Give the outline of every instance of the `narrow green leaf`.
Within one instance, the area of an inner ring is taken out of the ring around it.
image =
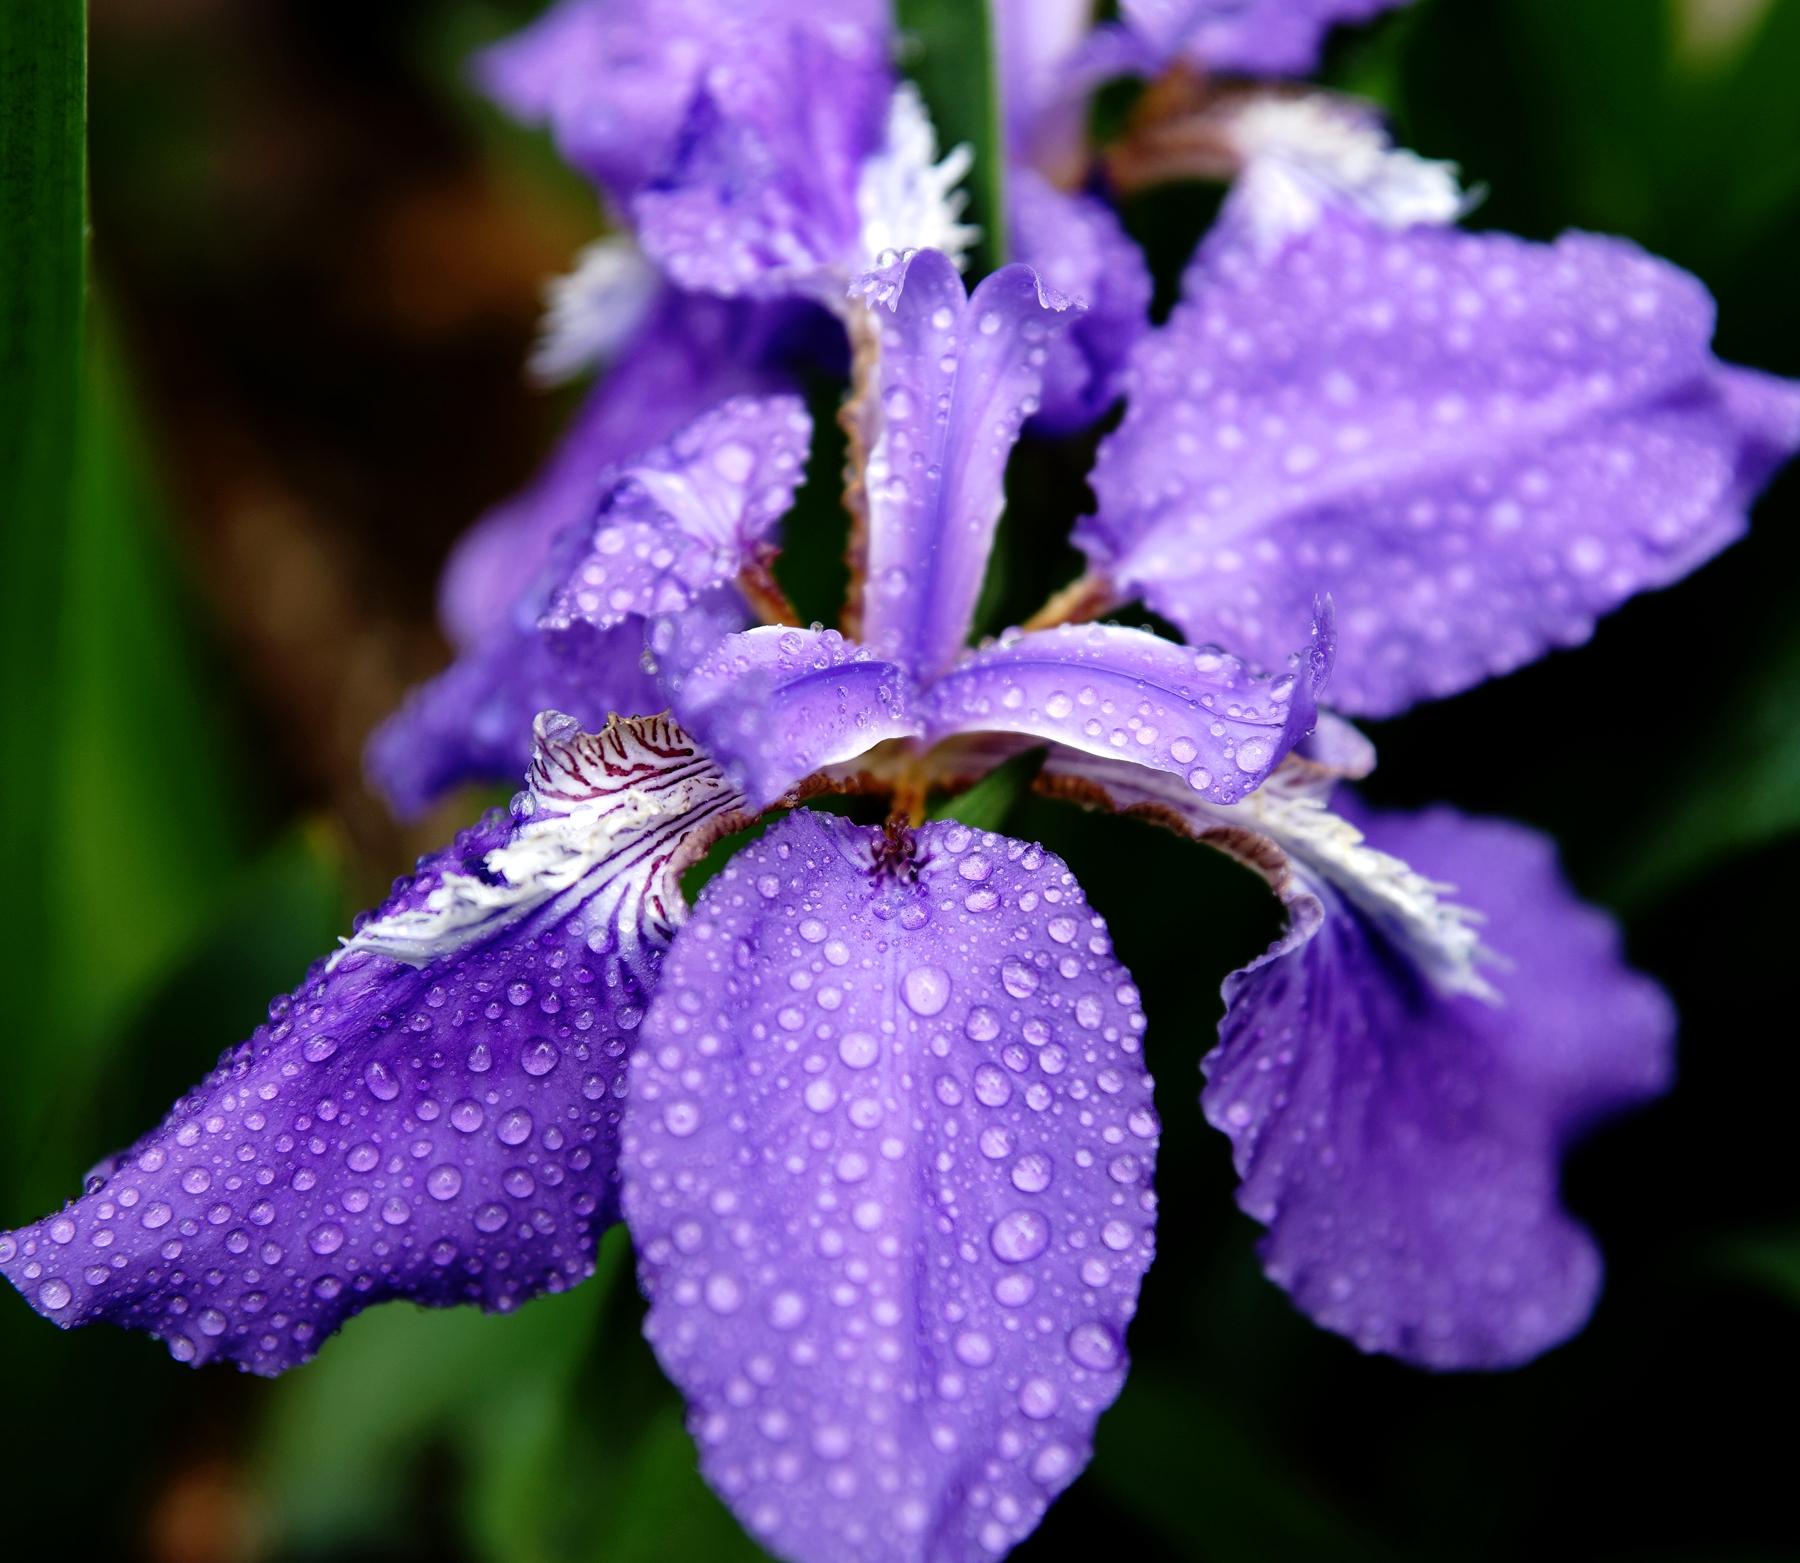
[[[59,689],[52,675],[62,599],[64,546],[73,494],[81,387],[85,278],[85,11],[83,0],[6,0],[0,7],[0,711],[0,787],[9,803],[0,813],[0,849],[15,906],[40,910],[56,850],[41,813],[27,803],[54,789],[42,741],[57,717]],[[4,987],[25,1002],[13,1022],[28,1037],[39,1018],[31,997],[41,988],[50,940],[41,914],[15,918],[4,963]]]
[[[971,198],[967,219],[981,227],[983,237],[969,269],[972,279],[1005,263],[1008,252],[1005,194],[1005,151],[1003,110],[992,8],[983,0],[898,0],[897,13],[904,44],[903,65],[923,95],[944,149],[967,143],[975,157],[966,185]]]

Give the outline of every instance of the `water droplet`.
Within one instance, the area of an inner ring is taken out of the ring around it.
[[[38,1299],[44,1308],[53,1312],[61,1310],[69,1304],[72,1299],[72,1290],[66,1282],[59,1278],[51,1278],[43,1283],[38,1292]]]
[[[533,1123],[531,1114],[526,1109],[513,1109],[503,1116],[496,1129],[497,1138],[506,1145],[518,1145],[528,1139],[532,1131]]]
[[[1077,1326],[1071,1332],[1066,1343],[1070,1357],[1079,1364],[1095,1371],[1106,1371],[1115,1368],[1120,1356],[1117,1338],[1104,1323],[1092,1321]]]
[[[1034,1420],[1042,1420],[1054,1414],[1061,1398],[1053,1381],[1041,1377],[1027,1380],[1021,1385],[1018,1394],[1018,1403],[1022,1414]]]
[[[461,1190],[463,1179],[461,1171],[453,1165],[444,1164],[432,1169],[426,1180],[427,1192],[436,1200],[447,1201],[455,1197]]]
[[[675,1101],[664,1107],[663,1118],[665,1128],[672,1136],[685,1137],[692,1134],[699,1126],[701,1116],[698,1107],[690,1101]]]
[[[343,1244],[345,1234],[341,1227],[332,1223],[326,1223],[314,1229],[309,1238],[309,1245],[314,1253],[324,1256],[336,1252]]]
[[[1011,1180],[1015,1188],[1027,1193],[1040,1193],[1051,1183],[1053,1169],[1051,1159],[1041,1152],[1031,1152],[1020,1157],[1012,1168]]]
[[[1237,768],[1245,772],[1254,772],[1264,769],[1272,759],[1273,747],[1269,741],[1261,738],[1249,738],[1237,746],[1236,759]]]
[[[996,1256],[1006,1263],[1021,1263],[1035,1258],[1045,1250],[1049,1241],[1049,1223],[1040,1213],[1031,1210],[1018,1209],[1001,1216],[990,1230],[990,1244]]]
[[[934,966],[921,966],[908,971],[902,979],[902,994],[907,1006],[920,1016],[929,1017],[942,1011],[950,997],[951,981],[946,971]]]
[[[382,1062],[378,1060],[370,1061],[365,1071],[365,1079],[370,1093],[378,1099],[384,1101],[393,1101],[400,1093],[400,1086],[398,1082]]]
[[[849,1032],[840,1039],[838,1047],[839,1056],[844,1064],[853,1069],[863,1069],[872,1065],[880,1053],[880,1046],[876,1038],[869,1034],[861,1032]]]
[[[557,1065],[560,1055],[555,1045],[545,1038],[537,1038],[527,1045],[521,1055],[521,1066],[528,1075],[539,1077],[549,1074]]]

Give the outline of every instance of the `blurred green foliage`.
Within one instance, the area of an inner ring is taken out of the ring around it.
[[[1248,874],[1137,823],[1084,814],[1028,796],[1010,769],[960,802],[1060,851],[1104,912],[1145,996],[1166,1131],[1160,1252],[1133,1335],[1134,1377],[1102,1425],[1096,1462],[1021,1557],[1101,1547],[1136,1557],[1415,1559],[1796,1557],[1790,1445],[1759,1414],[1795,1387],[1800,1205],[1792,1169],[1791,1022],[1777,1018],[1800,844],[1800,747],[1790,713],[1800,684],[1800,482],[1789,476],[1762,504],[1753,536],[1681,588],[1631,604],[1585,648],[1381,728],[1377,800],[1405,805],[1441,797],[1553,830],[1579,887],[1625,910],[1632,955],[1668,983],[1685,1013],[1682,1084],[1666,1103],[1602,1135],[1570,1168],[1570,1198],[1608,1247],[1610,1290],[1589,1333],[1526,1371],[1439,1379],[1359,1355],[1304,1324],[1256,1271],[1252,1226],[1233,1211],[1227,1151],[1193,1110],[1222,975],[1267,944],[1278,918]],[[12,0],[0,10],[0,413],[7,868],[13,891],[4,963],[13,1072],[0,1099],[0,1222],[26,1220],[76,1187],[83,1167],[144,1129],[342,930],[346,868],[331,831],[267,785],[255,722],[182,565],[182,533],[161,501],[154,422],[109,331],[83,350],[78,5]],[[615,1231],[592,1283],[503,1319],[390,1305],[359,1318],[312,1365],[275,1383],[177,1369],[152,1343],[96,1330],[63,1340],[21,1305],[0,1306],[0,1361],[20,1443],[7,1468],[9,1546],[69,1550],[68,1515],[81,1515],[83,1556],[517,1562],[755,1556],[695,1471],[679,1405],[640,1338],[629,1251]],[[1473,222],[1544,237],[1570,225],[1625,233],[1697,271],[1721,298],[1721,350],[1763,368],[1799,374],[1800,4],[1747,7],[1738,33],[1702,24],[1733,9],[1659,0],[1423,0],[1333,47],[1328,78],[1386,103],[1405,139],[1491,190]],[[531,6],[296,4],[284,24],[347,76],[381,68],[401,114],[440,113],[495,171],[591,206],[543,149],[473,104],[459,62]],[[1022,617],[1073,568],[1059,528],[1083,507],[1082,451],[1025,444],[1009,476],[1010,507],[982,612],[989,627]],[[215,102],[195,83],[132,77],[130,94],[94,105],[97,139],[135,142],[160,182],[107,225],[200,209]],[[819,440],[782,577],[805,616],[829,617],[843,582],[832,388],[815,388]],[[944,140],[994,138],[975,45],[960,52],[939,29],[968,8],[908,5]],[[1215,197],[1178,188],[1132,203],[1164,297]],[[237,1505],[168,1541],[171,1498],[217,1464]],[[239,242],[222,224],[161,240],[178,257]],[[990,226],[1002,192],[976,189]]]

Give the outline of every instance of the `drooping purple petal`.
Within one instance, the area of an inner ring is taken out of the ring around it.
[[[757,807],[768,805],[807,775],[825,765],[851,760],[885,739],[915,735],[920,731],[906,670],[845,639],[837,631],[764,626],[727,637],[683,679],[667,678],[674,710]]]
[[[1093,479],[1100,509],[1077,532],[1096,569],[1198,638],[1222,638],[1256,660],[1285,655],[1319,593],[1335,599],[1340,637],[1332,700],[1350,713],[1385,715],[1462,688],[1589,636],[1595,620],[1637,591],[1674,581],[1741,534],[1754,487],[1800,443],[1800,387],[1720,367],[1709,352],[1712,304],[1695,280],[1621,241],[1572,234],[1551,245],[1439,227],[1388,228],[1330,211],[1309,231],[1264,254],[1233,226],[1199,256],[1178,311],[1133,354],[1125,422],[1103,446]]]
[[[610,477],[589,525],[580,561],[552,595],[540,624],[559,631],[583,621],[605,630],[630,618],[682,612],[708,590],[728,583],[757,558],[774,523],[789,509],[803,470],[812,425],[798,396],[732,397],[689,423],[669,442],[619,466]]]
[[[772,296],[803,291],[830,298],[863,262],[857,193],[864,164],[882,147],[894,81],[885,32],[794,18],[739,34],[740,56],[706,74],[683,124],[674,158],[632,201],[632,216],[645,252],[681,287],[732,296]]]
[[[1035,268],[1049,288],[1085,306],[1084,313],[1050,343],[1034,427],[1052,435],[1089,426],[1117,400],[1129,352],[1150,325],[1151,281],[1143,253],[1126,232],[1112,209],[1093,196],[1059,190],[1030,168],[1018,168],[1009,175],[1011,234],[1017,259]]]
[[[708,888],[676,947],[634,1064],[624,1143],[624,1200],[651,1305],[646,1334],[687,1399],[704,1473],[764,1545],[792,1560],[990,1559],[1019,1541],[1087,1461],[1095,1421],[1122,1386],[1125,1332],[1150,1255],[1156,1120],[1140,1048],[1138,996],[1071,874],[1042,849],[943,822],[904,840],[802,810],[740,854]]]
[[[1121,0],[1120,12],[1128,27],[1163,62],[1180,57],[1208,70],[1247,75],[1306,75],[1316,67],[1326,35],[1336,26],[1362,23],[1406,0]]]
[[[533,774],[511,822],[496,813],[419,866],[336,957],[323,962],[147,1136],[91,1173],[84,1194],[59,1213],[0,1238],[0,1270],[43,1315],[65,1327],[102,1320],[154,1334],[182,1361],[228,1360],[262,1374],[306,1360],[347,1317],[388,1297],[505,1310],[543,1290],[561,1290],[590,1274],[599,1233],[616,1217],[616,1138],[626,1056],[677,921],[683,838],[703,840],[741,800],[670,722],[653,717],[582,735],[564,718],[541,723]]]
[[[1340,790],[1332,813],[1322,807],[1331,782],[1300,760],[1238,806],[1222,807],[1183,797],[1174,779],[1147,769],[1051,749],[1040,786],[1145,817],[1223,850],[1266,878],[1287,907],[1289,930],[1264,957],[1227,980],[1220,1044],[1206,1059],[1205,1113],[1233,1142],[1243,1210],[1270,1228],[1260,1250],[1268,1272],[1315,1321],[1370,1349],[1442,1369],[1498,1368],[1522,1362],[1565,1339],[1585,1323],[1599,1286],[1600,1258],[1590,1236],[1559,1204],[1560,1155],[1590,1126],[1666,1089],[1675,1016],[1660,987],[1625,964],[1613,920],[1570,894],[1547,839],[1513,822],[1471,819],[1444,807],[1411,816],[1367,812]]]
[[[1276,676],[1254,675],[1237,659],[1212,647],[1190,648],[1145,631],[1110,625],[1069,626],[1006,636],[969,654],[920,697],[918,707],[928,739],[935,741],[959,732],[994,731],[1024,734],[1097,755],[1127,760],[1179,776],[1196,796],[1229,804],[1254,789],[1315,726],[1317,695],[1330,668],[1329,617],[1320,617],[1309,651],[1287,659],[1289,669]]]
[[[1457,887],[1458,898],[1486,917],[1481,936],[1507,963],[1489,975],[1499,1002],[1438,992],[1349,884],[1335,883],[1303,863],[1292,895],[1318,904],[1265,958],[1228,980],[1219,1048],[1207,1058],[1206,1116],[1233,1140],[1242,1208],[1270,1228],[1260,1250],[1268,1272],[1315,1321],[1370,1349],[1436,1368],[1498,1368],[1528,1360],[1583,1326],[1597,1297],[1602,1262],[1590,1234],[1561,1207],[1557,1177],[1562,1150],[1591,1124],[1667,1088],[1675,1017],[1662,990],[1624,964],[1612,919],[1574,899],[1559,874],[1550,842],[1521,826],[1435,810],[1413,817],[1350,814],[1374,845]]]
[[[863,638],[879,655],[901,662],[920,680],[928,680],[950,663],[966,644],[996,524],[1002,511],[1004,466],[1024,420],[1036,411],[1050,343],[1067,318],[1068,302],[1046,291],[1031,268],[1014,264],[992,274],[968,297],[954,265],[937,251],[920,251],[864,278],[857,286],[869,300],[879,343],[872,381],[861,389],[866,445],[867,554],[861,613]]]

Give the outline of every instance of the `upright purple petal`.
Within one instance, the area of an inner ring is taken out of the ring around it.
[[[646,1334],[688,1403],[705,1475],[763,1544],[791,1560],[993,1559],[1027,1534],[1088,1459],[1094,1424],[1124,1380],[1124,1334],[1151,1251],[1156,1121],[1141,1053],[1139,997],[1070,873],[1042,849],[945,822],[903,839],[801,811],[738,856],[708,888],[678,943],[635,1061],[624,1141],[624,1199],[651,1305]]]
[[[585,549],[577,565],[553,593],[540,623],[546,628],[563,631],[582,620],[604,630],[629,618],[682,612],[711,588],[727,584],[762,555],[771,528],[789,508],[801,479],[812,425],[798,396],[733,397],[694,419],[668,443],[616,468],[585,531]]]
[[[931,687],[918,701],[926,735],[932,742],[959,732],[992,731],[1022,734],[1099,756],[1122,759],[1180,776],[1194,796],[1229,804],[1254,789],[1315,726],[1317,696],[1330,667],[1330,621],[1320,620],[1310,650],[1287,659],[1288,669],[1277,676],[1254,674],[1235,658],[1213,647],[1189,648],[1145,631],[1109,625],[1068,626],[1005,637],[969,654]]]
[[[794,309],[748,308],[671,298],[585,407],[577,427],[534,488],[480,523],[452,560],[443,592],[446,615],[471,637],[450,669],[416,689],[371,738],[366,762],[372,780],[399,814],[414,817],[457,783],[515,776],[529,753],[532,718],[542,709],[561,709],[594,728],[615,712],[661,709],[667,702],[644,662],[644,615],[681,612],[763,556],[767,534],[800,481],[808,424],[795,396],[733,393],[732,387],[777,382],[772,360],[799,321]],[[654,430],[667,444],[631,444],[610,467],[589,466],[627,441],[647,441]],[[712,388],[722,391],[718,406],[692,407],[692,398]],[[725,631],[746,621],[740,608]]]
[[[419,866],[334,958],[323,962],[146,1137],[90,1174],[84,1194],[57,1214],[0,1238],[0,1270],[43,1315],[65,1327],[102,1320],[154,1334],[182,1361],[226,1360],[265,1374],[305,1361],[348,1316],[389,1297],[505,1310],[543,1290],[561,1290],[590,1274],[599,1233],[616,1217],[616,1140],[626,1054],[682,909],[677,878],[685,853],[728,819],[741,800],[670,722],[653,717],[584,736],[563,718],[541,723],[533,776],[511,822],[496,813]]]
[[[1097,571],[1198,638],[1221,638],[1258,661],[1286,655],[1320,593],[1337,603],[1339,644],[1332,700],[1347,712],[1385,716],[1586,639],[1596,619],[1638,591],[1674,581],[1742,534],[1753,490],[1800,442],[1800,387],[1721,367],[1709,352],[1713,305],[1693,278],[1621,241],[1572,234],[1551,245],[1427,225],[1394,230],[1333,209],[1269,254],[1236,222],[1200,253],[1177,312],[1133,354],[1126,420],[1102,448],[1093,480],[1100,508],[1077,532]]]
[[[1601,1262],[1591,1236],[1559,1204],[1558,1173],[1562,1150],[1591,1124],[1666,1088],[1675,1020],[1663,991],[1623,962],[1613,921],[1569,894],[1547,840],[1517,824],[1469,819],[1444,808],[1409,817],[1351,814],[1378,846],[1443,882],[1486,918],[1481,936],[1505,961],[1490,977],[1498,1002],[1439,991],[1354,882],[1336,881],[1298,859],[1290,900],[1310,903],[1269,955],[1229,980],[1219,1046],[1207,1059],[1206,1116],[1232,1139],[1242,1208],[1270,1229],[1260,1249],[1267,1271],[1315,1321],[1370,1349],[1435,1368],[1495,1368],[1517,1364],[1566,1339],[1585,1323],[1598,1292]]]
[[[1129,352],[1148,328],[1152,286],[1145,258],[1112,209],[1094,196],[1060,190],[1030,168],[1017,168],[1009,175],[1011,234],[1017,259],[1035,268],[1048,286],[1086,308],[1049,346],[1038,412],[1032,418],[1033,427],[1051,435],[1085,428],[1101,416],[1119,396]]]
[[[1014,264],[992,274],[968,297],[954,265],[937,251],[921,251],[863,279],[858,288],[869,298],[879,342],[872,381],[862,388],[861,416],[866,420],[868,538],[862,609],[862,637],[879,655],[902,662],[921,681],[935,676],[965,648],[1003,498],[1004,467],[1024,420],[1037,410],[1050,345],[1068,302],[1047,292],[1029,267]]]
[[[768,805],[816,769],[855,758],[885,739],[917,735],[919,729],[906,670],[831,631],[765,626],[727,637],[682,680],[668,679],[675,711],[756,806]]]
[[[481,86],[517,119],[551,128],[562,155],[621,204],[680,155],[682,132],[701,84],[721,71],[754,71],[772,39],[795,22],[880,37],[887,23],[883,0],[562,0],[530,26],[477,57],[474,70]]]
[[[857,195],[864,163],[882,147],[894,82],[885,32],[787,19],[738,34],[739,56],[707,73],[684,121],[676,155],[632,201],[632,216],[645,252],[681,287],[726,295],[769,296],[808,290],[823,298],[838,292],[846,275],[863,263]]]
[[[522,594],[534,584],[559,532],[590,517],[609,469],[664,442],[708,408],[735,395],[772,393],[792,385],[793,377],[783,366],[790,343],[806,324],[793,307],[752,306],[686,295],[666,289],[631,343],[595,387],[543,470],[525,491],[490,511],[460,540],[446,568],[440,592],[440,613],[446,630],[458,647],[471,648],[511,615]]]
[[[1094,0],[988,0],[1004,116],[1005,144],[1014,173],[1029,165],[1057,176],[1078,176],[1086,160],[1087,122],[1085,95],[1071,80],[1071,67],[1093,23]]]
[[[1162,61],[1180,57],[1211,71],[1262,76],[1304,76],[1316,68],[1326,35],[1336,26],[1363,23],[1407,0],[1120,0],[1120,13],[1131,31]]]

